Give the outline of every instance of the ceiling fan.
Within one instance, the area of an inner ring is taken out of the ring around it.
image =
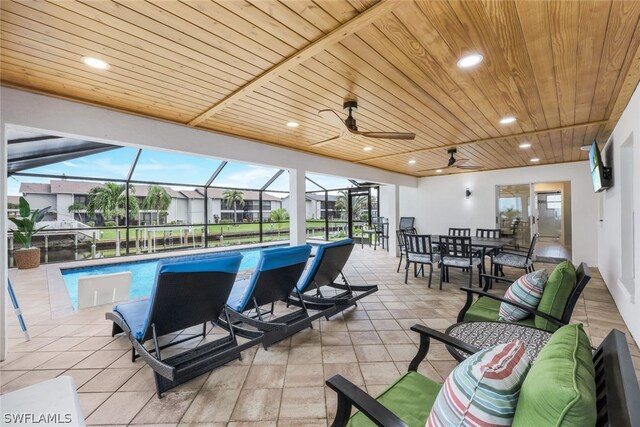
[[[352,113],[358,110],[357,101],[345,101],[343,105],[344,110],[348,112],[348,116],[344,121],[335,110],[327,109],[321,110],[317,113],[327,121],[340,129],[340,135],[310,145],[317,147],[339,139],[355,138],[359,137],[383,139],[394,139],[411,140],[415,139],[415,133],[397,132],[365,132],[358,130],[355,119]]]
[[[462,159],[464,158],[456,159],[455,155],[457,152],[457,148],[447,149],[447,152],[450,156],[447,166],[444,167],[425,170],[421,170],[420,172],[427,172],[440,170],[450,168],[456,168],[464,170],[477,170],[482,169],[482,166],[462,165],[471,159]]]

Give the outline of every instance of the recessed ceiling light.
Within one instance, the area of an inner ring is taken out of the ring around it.
[[[416,162],[416,160],[414,159],[412,159],[407,162],[410,164],[415,164]]]
[[[501,119],[499,123],[504,125],[511,124],[516,122],[516,118],[512,116],[506,116]]]
[[[436,173],[440,173],[444,170],[441,169],[438,169],[437,168]]]
[[[482,62],[483,60],[483,55],[479,54],[470,54],[463,57],[458,60],[457,65],[460,68],[469,68],[474,66]]]
[[[541,160],[538,158],[533,158],[532,157],[531,162],[538,162]]]
[[[591,145],[583,145],[579,147],[581,151],[585,151],[587,152],[591,150]]]
[[[373,150],[374,149],[370,146],[367,146],[363,148],[363,152],[364,151],[368,152]]]
[[[103,60],[97,58],[84,56],[86,57],[82,57],[82,62],[86,65],[90,66],[90,67],[102,70],[106,70],[110,68],[109,64]]]
[[[291,128],[295,128],[299,127],[299,123],[295,122],[291,121],[293,122],[289,122],[285,125],[287,125],[287,127]]]
[[[524,149],[532,147],[530,143],[523,143],[519,145],[519,147]]]

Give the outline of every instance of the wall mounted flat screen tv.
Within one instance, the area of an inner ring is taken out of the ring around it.
[[[612,178],[611,168],[604,166],[604,165],[600,151],[595,140],[594,139],[589,152],[589,162],[592,181],[595,192],[600,192],[611,187],[612,181],[611,176]]]

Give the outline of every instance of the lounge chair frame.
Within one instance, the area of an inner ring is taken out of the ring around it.
[[[220,319],[218,323],[224,328],[230,330],[229,325],[232,324],[236,330],[246,334],[252,331],[245,326],[255,328],[264,333],[262,344],[265,349],[274,344],[304,329],[313,327],[312,322],[319,318],[333,315],[335,311],[335,305],[327,306],[323,304],[318,313],[309,314],[307,305],[300,295],[296,285],[306,265],[306,261],[275,268],[256,271],[250,280],[253,285],[242,312],[228,306],[229,319]],[[289,307],[292,291],[301,303],[298,310],[276,317],[274,311],[275,301],[284,301]],[[283,252],[285,257],[290,248],[273,250]],[[266,305],[271,305],[267,311],[260,308]]]
[[[206,321],[217,321],[219,317],[230,318],[225,304],[236,277],[241,258],[241,254],[196,256],[180,261],[159,261],[156,281],[148,301],[137,301],[116,306],[113,311],[106,313],[105,318],[113,322],[112,334],[124,333],[132,343],[132,360],[136,359],[136,353],[153,369],[158,397],[164,392],[195,377],[240,357],[242,351],[261,342],[262,334],[258,332],[237,331],[231,327],[228,335],[164,359],[161,350],[189,339],[199,338],[206,334]],[[203,323],[203,333],[160,346],[160,337],[190,328]],[[249,340],[239,346],[236,335],[242,336]],[[143,344],[147,341],[153,341],[153,348],[149,349]]]
[[[357,301],[377,291],[378,287],[374,285],[352,285],[344,274],[343,269],[355,245],[351,239],[325,245],[318,252],[309,273],[313,275],[306,286],[301,288],[300,282],[296,291],[289,299],[289,303],[300,307],[304,303],[308,309],[321,311],[331,306],[335,306],[335,311],[325,316],[328,319],[333,315],[343,311],[352,306],[357,306]],[[332,296],[324,296],[321,290],[323,285],[341,292]],[[308,291],[315,292],[311,296]],[[303,275],[303,279],[309,277]],[[337,282],[339,278],[342,283]]]
[[[139,356],[153,369],[157,395],[160,399],[163,393],[200,375],[236,359],[242,359],[241,352],[260,343],[262,339],[262,333],[247,331],[237,331],[232,327],[229,335],[182,353],[163,359],[161,355],[161,350],[194,338],[201,338],[206,334],[206,324],[202,325],[205,333],[183,339],[161,346],[158,340],[155,324],[151,325],[154,348],[148,350],[144,344],[138,341],[122,316],[115,312],[109,312],[105,316],[107,320],[113,321],[112,336],[122,332],[128,337],[132,344],[133,362]],[[238,344],[236,335],[249,339],[244,344]],[[225,306],[224,315],[228,320],[229,315]]]

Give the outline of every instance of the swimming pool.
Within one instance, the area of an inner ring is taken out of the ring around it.
[[[130,271],[132,274],[132,281],[129,295],[129,299],[132,299],[149,296],[154,282],[157,265],[160,259],[152,259],[141,261],[129,262],[71,269],[65,269],[61,270],[62,275],[68,292],[74,308],[77,309],[78,297],[78,281],[79,277],[123,272]],[[257,264],[260,253],[260,249],[252,249],[237,251],[243,254],[243,258],[240,266],[240,270],[253,269]],[[174,259],[183,258],[187,256],[179,256]]]

